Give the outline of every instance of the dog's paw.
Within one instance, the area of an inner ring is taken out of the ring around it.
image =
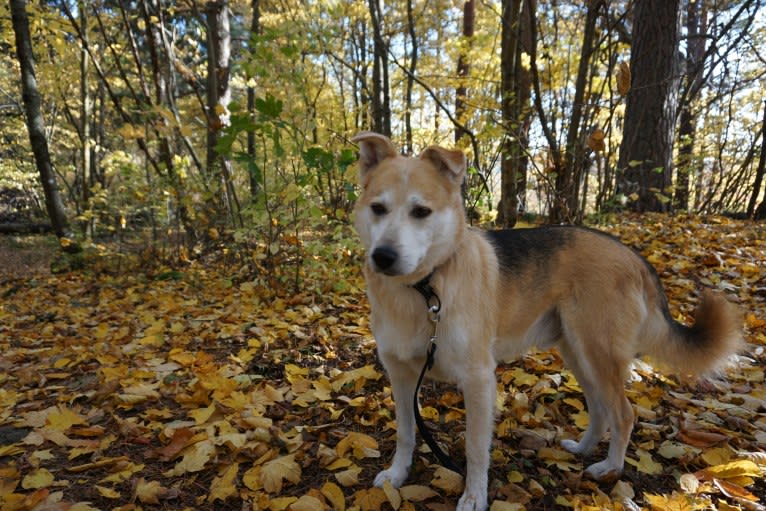
[[[404,482],[408,474],[408,470],[406,469],[402,470],[392,467],[381,472],[374,478],[374,487],[382,488],[387,480],[395,488],[399,488]]]
[[[563,439],[560,443],[562,447],[571,453],[576,454],[587,454],[585,447],[582,443],[575,440],[569,439]]]
[[[466,491],[462,496],[457,504],[456,511],[485,511],[487,508],[487,497],[486,492],[470,492]]]
[[[608,482],[615,481],[622,474],[622,466],[616,467],[607,460],[605,460],[589,466],[585,471],[586,474],[593,479],[600,482]]]

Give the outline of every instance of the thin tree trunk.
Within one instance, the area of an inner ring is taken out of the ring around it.
[[[766,195],[756,210],[755,206],[760,193],[766,170],[766,102],[764,102],[764,110],[762,126],[762,142],[758,166],[756,170],[756,175],[752,193],[748,203],[747,212],[748,217],[754,218],[759,220],[766,219]]]
[[[223,202],[232,224],[242,224],[242,220],[239,216],[239,206],[231,179],[231,162],[227,155],[220,154],[216,149],[221,130],[229,124],[228,106],[231,100],[230,74],[231,35],[230,30],[229,5],[227,0],[207,2],[206,11],[208,51],[207,84],[208,131],[207,136],[207,168],[209,174],[214,175],[216,166],[220,165],[219,174]]]
[[[409,63],[409,72],[407,73],[405,89],[405,146],[407,154],[413,154],[413,149],[412,122],[411,123],[412,111],[412,95],[414,84],[414,77],[416,72],[418,56],[418,42],[413,11],[413,0],[407,0],[407,16],[408,30],[411,47]]]
[[[390,96],[388,78],[388,61],[387,48],[382,33],[382,15],[379,0],[368,0],[368,4],[373,31],[373,77],[371,105],[372,111],[373,130],[387,136],[391,136],[391,121]]]
[[[462,126],[466,121],[465,117],[467,109],[466,101],[467,93],[467,82],[470,72],[470,65],[467,53],[470,48],[475,29],[475,0],[468,0],[464,2],[463,11],[463,26],[462,33],[465,50],[461,50],[458,58],[457,69],[458,85],[456,89],[455,102],[455,117],[461,125],[456,126],[454,136],[456,145],[466,135],[465,130]]]
[[[584,104],[588,79],[588,72],[591,62],[591,58],[595,49],[594,44],[598,12],[605,0],[594,0],[588,4],[581,52],[575,84],[575,91],[571,115],[566,140],[566,157],[561,170],[556,176],[555,183],[555,195],[550,214],[551,223],[557,223],[578,221],[580,217],[579,206],[579,185],[584,169],[584,146],[581,131],[581,126],[584,115]]]
[[[689,209],[690,175],[693,171],[693,154],[696,131],[696,115],[693,108],[693,102],[700,89],[698,83],[701,79],[704,63],[705,47],[704,36],[706,32],[706,12],[699,1],[687,1],[687,52],[685,64],[685,76],[686,90],[691,92],[684,97],[679,119],[679,133],[678,164],[676,170],[676,181],[674,189],[674,208],[683,211]]]
[[[80,17],[80,23],[83,28],[84,39],[80,54],[80,126],[81,144],[80,151],[82,188],[81,193],[81,198],[84,209],[89,209],[90,189],[94,183],[91,173],[91,135],[90,131],[91,107],[91,99],[89,90],[88,67],[89,60],[86,48],[88,42],[87,19],[87,7],[84,1],[80,0],[78,6]],[[94,225],[94,218],[85,219],[84,225],[86,238],[91,239],[93,235]]]
[[[45,197],[46,207],[54,232],[59,238],[66,238],[69,234],[68,222],[51,162],[41,109],[41,99],[38,91],[34,67],[34,59],[25,0],[10,0],[10,8],[12,16],[12,23],[15,35],[17,55],[21,71],[22,95],[30,141]]]
[[[254,46],[256,38],[260,33],[260,0],[252,0],[252,17],[250,31],[250,44]],[[254,166],[249,169],[249,178],[250,192],[252,197],[256,197],[260,192],[259,176],[256,173],[256,167]],[[255,97],[256,93],[254,85],[247,85],[247,104],[248,112],[253,120],[255,117]],[[256,153],[255,134],[254,130],[249,130],[247,134],[247,151],[251,162],[256,162]],[[250,51],[251,53],[255,50],[251,45]]]

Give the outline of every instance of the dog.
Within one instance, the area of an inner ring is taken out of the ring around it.
[[[518,357],[534,346],[544,349],[555,346],[583,389],[591,422],[580,440],[562,439],[561,444],[570,452],[587,455],[610,429],[608,456],[585,470],[595,480],[609,480],[621,474],[635,415],[623,389],[632,359],[645,354],[684,372],[699,374],[717,369],[726,358],[741,348],[741,319],[734,306],[718,294],[705,291],[691,327],[673,320],[664,291],[654,268],[636,252],[608,234],[582,227],[558,226],[484,232],[466,225],[461,190],[467,167],[464,153],[431,145],[417,157],[401,156],[387,136],[365,131],[351,140],[359,145],[359,176],[360,194],[354,208],[354,225],[365,250],[364,270],[371,310],[370,324],[380,359],[391,382],[397,423],[396,449],[391,466],[377,475],[373,484],[400,487],[407,477],[416,443],[414,404],[417,382],[434,334],[438,348],[428,377],[457,384],[463,392],[466,416],[465,444],[466,466],[465,488],[457,506],[458,511],[486,510],[491,439],[493,434],[497,363]],[[436,331],[422,295],[412,286],[426,281],[442,305]]]

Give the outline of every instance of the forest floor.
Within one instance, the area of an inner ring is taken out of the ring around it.
[[[423,445],[417,450],[410,478],[402,489],[371,487],[375,474],[389,463],[394,449],[395,424],[389,383],[375,355],[358,252],[327,249],[333,263],[323,276],[315,272],[299,294],[281,288],[264,276],[247,276],[230,265],[190,263],[180,268],[92,267],[52,274],[47,267],[53,249],[48,238],[0,239],[0,511],[113,509],[320,510],[454,509],[463,479],[441,467]],[[644,362],[637,362],[625,387],[637,417],[623,477],[609,483],[596,483],[583,476],[584,467],[606,454],[606,442],[587,460],[561,450],[559,440],[579,437],[589,422],[580,388],[555,351],[533,353],[498,368],[497,418],[490,473],[491,510],[606,509],[625,510],[764,509],[766,460],[766,226],[721,218],[647,216],[622,218],[605,228],[642,252],[657,269],[666,287],[674,317],[689,323],[700,287],[718,288],[742,308],[747,352],[733,360],[724,377],[689,383],[656,371]],[[464,412],[461,396],[452,386],[428,383],[422,390],[423,414],[457,463],[463,463]]]

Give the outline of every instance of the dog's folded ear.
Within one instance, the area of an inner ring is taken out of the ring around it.
[[[375,167],[382,161],[387,158],[396,156],[397,152],[395,147],[388,137],[374,132],[367,131],[360,133],[351,139],[352,142],[359,144],[360,152],[359,163],[359,167],[361,175]]]
[[[420,158],[431,161],[437,168],[455,182],[461,185],[467,168],[467,160],[465,155],[462,151],[456,150],[451,150],[436,146],[430,146],[421,153]]]

